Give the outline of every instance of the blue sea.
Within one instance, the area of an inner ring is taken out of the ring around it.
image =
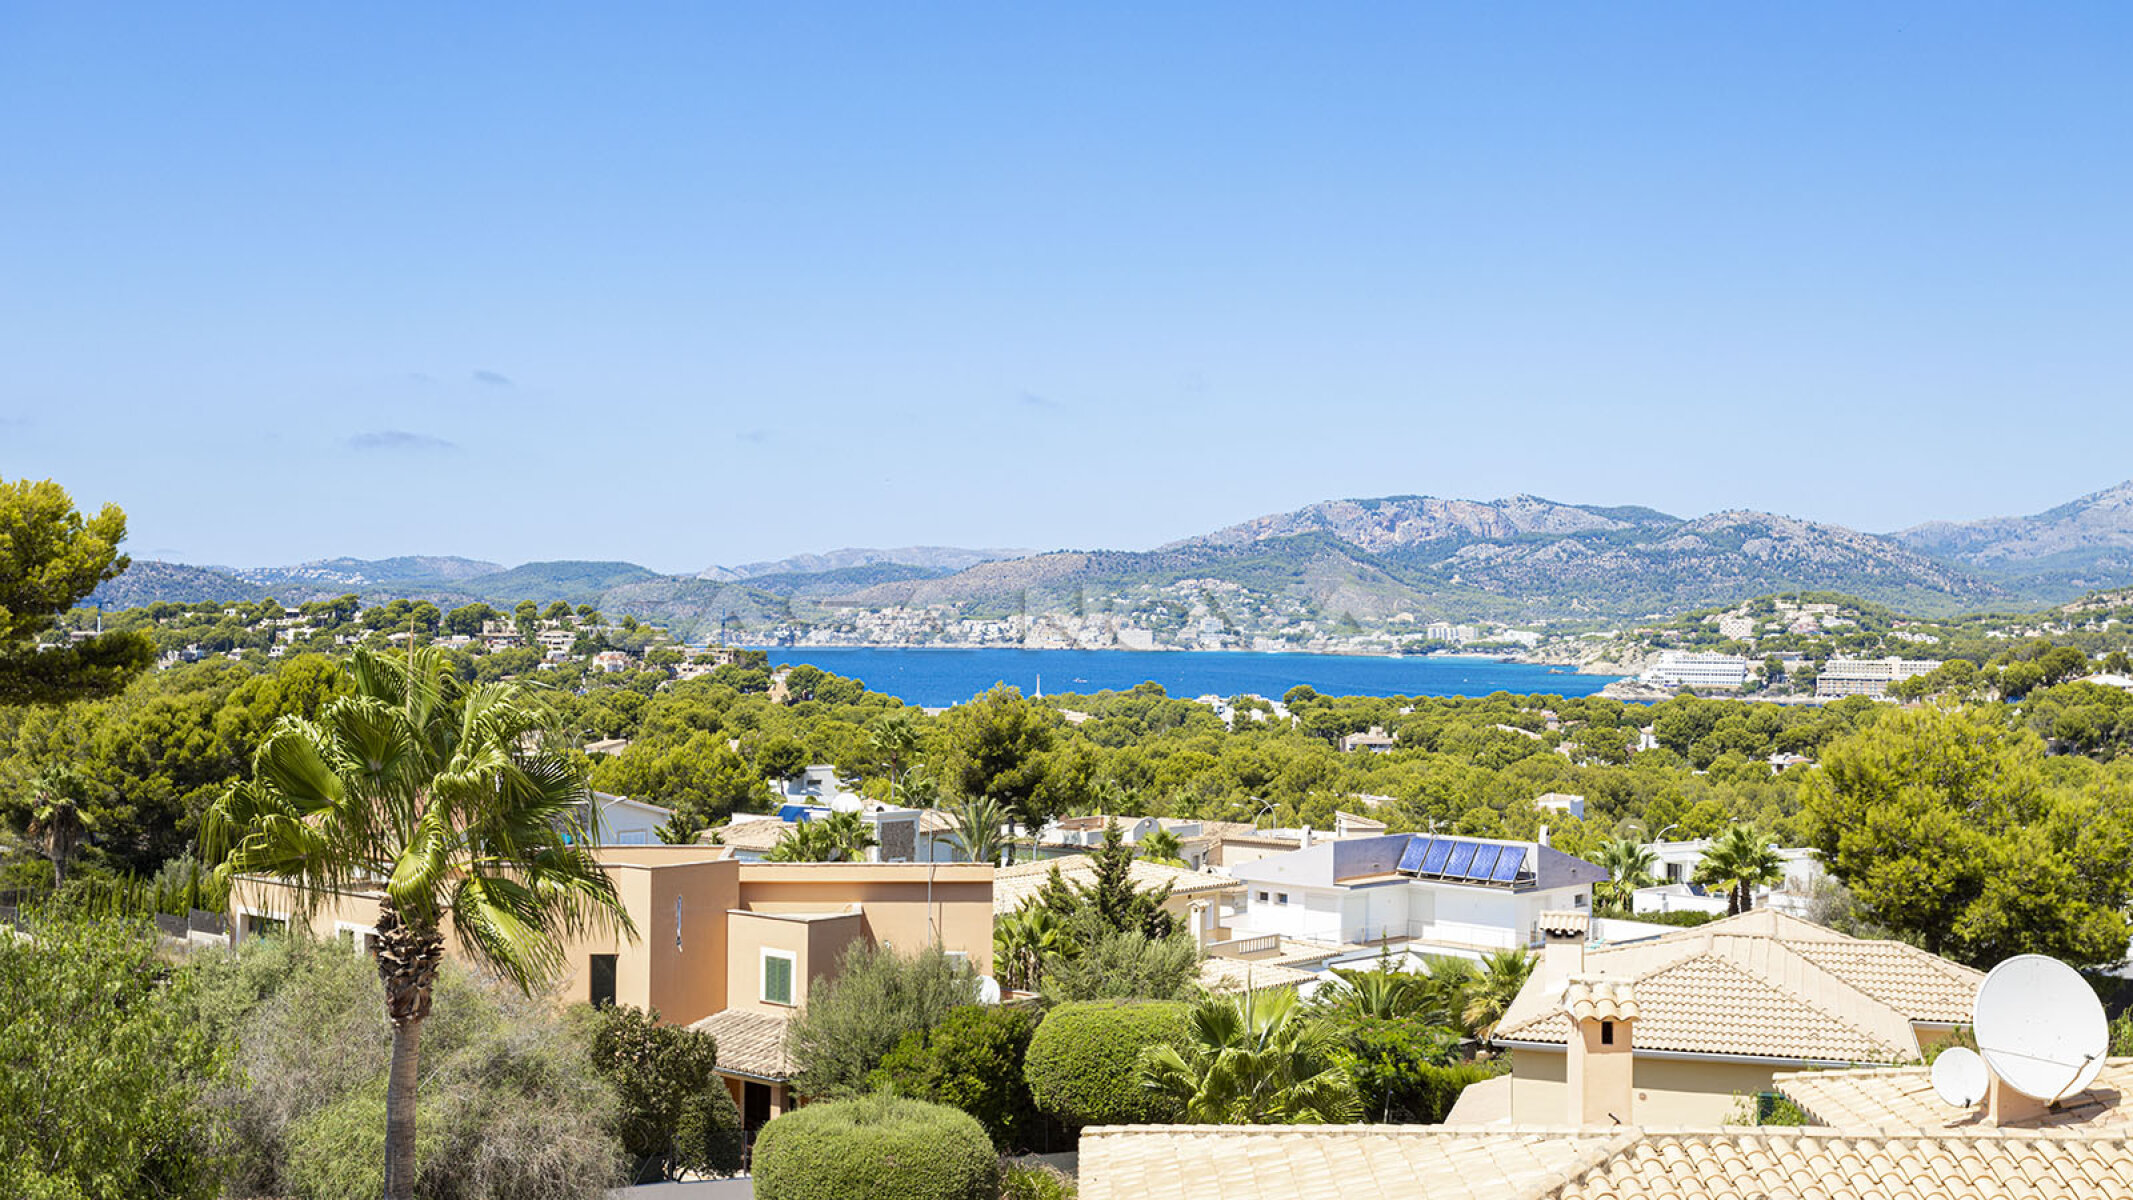
[[[1299,683],[1328,695],[1482,696],[1498,691],[1578,697],[1597,692],[1615,677],[1574,674],[1570,669],[1468,656],[1378,657],[1292,653],[1112,651],[912,648],[771,648],[772,665],[808,663],[916,705],[936,707],[961,703],[999,683],[1048,694],[1125,690],[1148,680],[1160,684],[1174,698],[1251,693],[1277,699]]]

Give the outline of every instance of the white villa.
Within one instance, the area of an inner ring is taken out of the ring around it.
[[[1540,945],[1539,915],[1550,910],[1590,911],[1591,885],[1609,878],[1603,868],[1540,844],[1447,835],[1394,834],[1329,841],[1235,865],[1229,871],[1246,889],[1224,922],[1238,935],[1269,934],[1304,940],[1349,944],[1408,944],[1413,950],[1463,954]]]

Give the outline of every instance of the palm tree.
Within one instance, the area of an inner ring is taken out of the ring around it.
[[[952,806],[951,811],[957,823],[957,836],[970,861],[995,865],[999,863],[1006,846],[1002,830],[1006,822],[1006,815],[999,803],[990,797],[974,796]]]
[[[1468,990],[1462,1016],[1464,1024],[1476,1038],[1486,1041],[1527,981],[1534,967],[1535,958],[1524,950],[1509,949],[1490,953],[1483,961],[1480,969]]]
[[[1633,839],[1625,838],[1605,843],[1596,864],[1608,869],[1611,879],[1604,885],[1609,904],[1617,910],[1626,911],[1631,907],[1633,893],[1640,888],[1650,886],[1657,882],[1655,871],[1657,860],[1654,852]]]
[[[1313,995],[1314,1004],[1326,1010],[1352,1016],[1383,1020],[1408,1017],[1424,1010],[1428,1002],[1425,992],[1425,976],[1393,968],[1389,957],[1383,957],[1373,969],[1334,968],[1331,972],[1332,978]]]
[[[1747,826],[1734,826],[1722,833],[1707,849],[1692,878],[1698,885],[1723,887],[1727,890],[1729,916],[1749,911],[1753,908],[1754,889],[1774,885],[1785,879],[1783,862],[1767,839]]]
[[[314,721],[286,715],[272,728],[255,753],[251,778],[234,783],[210,808],[203,826],[211,852],[221,852],[218,881],[261,875],[287,885],[303,921],[348,890],[378,890],[375,953],[394,1036],[387,1095],[384,1188],[385,1200],[412,1200],[415,1184],[415,1125],[420,1035],[449,928],[463,954],[529,993],[561,971],[566,941],[585,936],[637,934],[579,816],[596,813],[574,757],[540,736],[552,714],[532,692],[515,683],[462,686],[440,653],[425,647],[394,658],[358,648],[347,667],[354,690],[326,704]]]
[[[1140,839],[1136,847],[1139,857],[1175,865],[1184,865],[1182,846],[1176,834],[1169,830],[1158,828]]]
[[[39,852],[54,864],[54,890],[64,886],[69,866],[85,834],[93,831],[96,822],[83,806],[89,786],[87,781],[71,764],[57,763],[41,769],[30,780],[31,799],[27,832],[39,844]]]
[[[858,812],[832,812],[824,817],[799,821],[783,832],[780,840],[765,856],[770,862],[835,862],[860,861],[868,848],[879,844],[878,840]]]
[[[1360,1114],[1360,1100],[1352,1078],[1333,1059],[1337,1041],[1326,1027],[1305,1015],[1292,988],[1271,988],[1234,995],[1204,998],[1189,1011],[1186,1047],[1159,1045],[1142,1051],[1138,1070],[1144,1087],[1180,1101],[1187,1122],[1214,1124],[1332,1124],[1353,1122]]]
[[[996,921],[994,930],[996,968],[1007,986],[1025,990],[1035,990],[1041,985],[1048,962],[1058,955],[1072,951],[1072,941],[1063,918],[1041,905],[1032,902]]]
[[[896,709],[886,714],[875,723],[868,735],[868,747],[876,761],[886,769],[890,784],[890,804],[895,804],[899,785],[903,783],[907,769],[921,742],[921,729],[910,709]]]
[[[1465,1016],[1469,997],[1479,980],[1479,972],[1472,960],[1455,957],[1441,957],[1429,960],[1427,972],[1418,984],[1417,1012],[1432,1024],[1466,1030]]]

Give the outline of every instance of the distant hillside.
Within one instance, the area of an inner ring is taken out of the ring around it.
[[[839,596],[877,584],[925,580],[945,577],[955,572],[946,568],[931,568],[884,562],[810,572],[779,573],[750,576],[744,581],[747,587],[776,595],[808,597],[826,597]]]
[[[771,577],[818,575],[877,565],[893,565],[946,574],[985,562],[1028,555],[1028,550],[1002,549],[976,549],[934,546],[915,546],[889,549],[869,548],[844,548],[821,554],[802,554],[779,560],[706,568],[698,577],[721,582],[733,582]]]
[[[1966,565],[1979,572],[2010,583],[2026,594],[2076,593],[2133,582],[2133,480],[2030,516],[1994,518],[1967,522],[1931,521],[1891,535],[1895,540],[1918,551]]]
[[[640,565],[623,562],[553,561],[532,563],[460,581],[455,587],[494,605],[515,604],[525,599],[544,603],[559,599],[572,604],[600,604],[612,589],[667,578]]]
[[[270,590],[221,570],[154,560],[135,560],[123,574],[101,586],[84,603],[114,610],[160,603],[189,604],[222,601],[254,601],[268,597]]]
[[[1049,611],[1110,602],[1121,593],[1239,587],[1252,608],[1301,619],[1367,621],[1407,611],[1426,617],[1520,620],[1627,617],[1683,610],[1782,589],[1840,590],[1919,612],[1948,612],[2006,598],[2001,586],[1871,534],[1771,514],[1735,511],[1684,520],[1648,508],[1566,505],[1527,495],[1484,503],[1411,496],[1329,502],[1253,520],[1147,552],[1064,552],[983,564],[945,578],[879,584],[844,598],[855,604],[949,605],[974,611]],[[1144,594],[1128,604],[1159,603]]]

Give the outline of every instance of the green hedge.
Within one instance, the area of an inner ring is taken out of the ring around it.
[[[854,1099],[812,1104],[777,1117],[759,1133],[753,1159],[755,1197],[764,1200],[998,1200],[1000,1185],[999,1162],[982,1126],[968,1115],[944,1106],[876,1093]]]
[[[1180,1115],[1173,1101],[1146,1090],[1139,1081],[1138,1064],[1142,1049],[1161,1043],[1184,1046],[1186,1004],[1164,1001],[1091,1001],[1061,1004],[1048,1014],[1033,1036],[1025,1060],[1025,1075],[1037,1107],[1070,1126],[1160,1123],[1175,1120]]]
[[[1010,1151],[1044,1144],[1043,1120],[1032,1101],[1023,1075],[1027,1049],[1042,1015],[1029,1009],[971,1005],[956,1008],[935,1028],[907,1033],[869,1078],[873,1089],[946,1105],[972,1115],[985,1128],[997,1150]]]

